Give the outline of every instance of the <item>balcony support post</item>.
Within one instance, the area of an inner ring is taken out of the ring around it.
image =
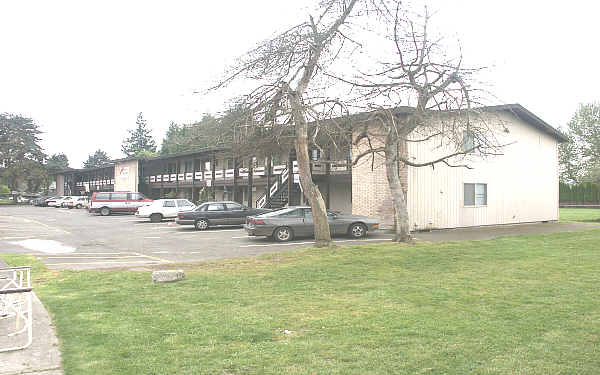
[[[248,176],[248,195],[247,193],[248,201],[248,207],[252,208],[254,204],[253,201],[253,196],[252,192],[253,188],[253,169],[252,158],[249,159]]]
[[[266,166],[265,167],[265,171],[267,179],[267,182],[265,190],[266,198],[265,207],[270,207],[270,200],[271,202],[270,195],[271,182],[272,166],[272,159],[270,155],[267,158]]]

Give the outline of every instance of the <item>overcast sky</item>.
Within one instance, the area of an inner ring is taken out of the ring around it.
[[[134,126],[137,113],[143,112],[159,145],[170,121],[189,122],[200,119],[204,113],[222,110],[224,98],[217,95],[205,96],[193,94],[222,74],[226,65],[260,41],[306,17],[308,0],[200,1],[20,1],[0,0],[0,112],[18,113],[33,118],[43,129],[43,146],[48,154],[64,152],[76,169],[97,149],[103,149],[112,158],[121,158],[120,145],[128,130]],[[448,1],[428,1],[430,9],[438,11],[431,22],[450,37],[460,39],[467,64],[492,66],[486,78],[499,103],[519,103],[555,127],[566,124],[580,103],[598,101],[600,82],[597,67],[600,60],[597,20],[600,8],[597,1],[574,1],[564,2],[521,0],[485,1],[480,0]]]

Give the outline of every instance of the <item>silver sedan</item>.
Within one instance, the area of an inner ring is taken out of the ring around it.
[[[295,237],[314,236],[314,222],[311,208],[306,206],[295,206],[256,216],[248,216],[244,227],[250,236],[265,236],[272,237],[277,241],[283,242],[291,240]],[[353,215],[346,215],[329,212],[327,213],[331,235],[348,235],[354,238],[360,238],[366,236],[368,231],[374,230],[378,229],[379,224],[377,220],[363,216]]]

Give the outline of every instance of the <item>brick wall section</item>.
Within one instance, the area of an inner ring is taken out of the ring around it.
[[[380,228],[385,229],[389,229],[393,228],[394,222],[394,210],[387,178],[386,173],[385,160],[383,155],[376,154],[361,159],[352,169],[352,210],[353,214],[362,215],[380,219]],[[408,167],[402,166],[400,173],[401,182],[406,195],[406,188],[408,185]],[[368,149],[368,141],[364,140],[353,147],[353,155],[355,156]],[[382,144],[373,143],[373,147],[378,147]]]

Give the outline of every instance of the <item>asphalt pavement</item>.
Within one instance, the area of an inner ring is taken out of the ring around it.
[[[24,206],[0,207],[0,252],[26,253],[35,255],[51,268],[66,269],[131,268],[174,263],[183,263],[247,257],[310,246],[314,244],[313,238],[302,238],[281,244],[264,237],[249,237],[241,227],[229,227],[211,228],[205,231],[197,231],[191,226],[182,226],[170,221],[155,223],[129,215],[113,215],[105,217],[89,213],[85,210]],[[444,241],[482,240],[505,236],[547,233],[600,228],[600,224],[548,222],[539,223],[477,227],[414,233],[416,240],[433,242]],[[341,245],[365,243],[387,242],[392,240],[393,235],[386,231],[377,231],[369,234],[367,238],[357,240],[346,237],[333,238],[335,243]]]
[[[105,217],[89,213],[85,210],[44,207],[21,206],[1,208],[0,215],[0,252],[10,252],[34,254],[52,269],[89,269],[123,267],[127,268],[150,265],[207,261],[231,258],[250,257],[262,254],[311,246],[315,241],[311,238],[300,238],[291,242],[279,243],[264,237],[251,237],[240,227],[226,227],[210,228],[204,231],[197,231],[190,225],[182,226],[170,221],[164,221],[160,223],[150,223],[148,219],[141,219],[131,215],[113,215]],[[392,240],[392,234],[378,230],[362,240],[345,237],[334,238],[334,242],[339,244],[383,242]]]

